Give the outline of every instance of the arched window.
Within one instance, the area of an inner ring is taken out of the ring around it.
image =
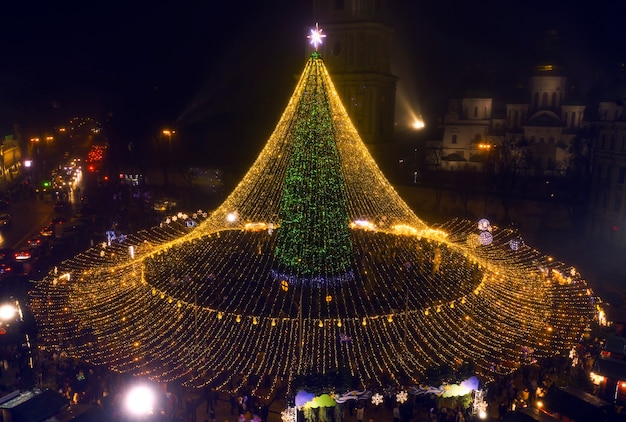
[[[452,139],[451,143],[453,144],[456,144],[457,142],[457,135],[455,134],[452,135]]]
[[[542,96],[542,102],[541,106],[543,107],[547,106],[548,98],[548,93],[546,92],[544,92]]]
[[[474,109],[474,117],[477,117],[478,115],[478,109],[477,105]]]
[[[565,112],[564,115],[564,126],[567,127],[568,127],[568,119],[569,115],[568,112]]]
[[[553,92],[552,97],[552,104],[551,104],[553,107],[557,107],[557,96],[556,92]]]

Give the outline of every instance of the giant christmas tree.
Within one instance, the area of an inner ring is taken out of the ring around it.
[[[309,58],[287,106],[268,141],[251,168],[225,201],[210,215],[200,211],[172,216],[161,226],[93,247],[56,267],[36,288],[31,302],[41,333],[39,344],[94,364],[160,381],[177,380],[195,388],[208,385],[234,393],[245,383],[257,394],[269,397],[282,386],[291,391],[295,379],[340,373],[349,375],[359,386],[418,383],[433,368],[457,368],[471,362],[479,374],[507,373],[527,361],[570,349],[595,315],[595,298],[578,271],[520,243],[515,232],[457,219],[436,227],[428,226],[407,206],[379,170],[348,117],[321,57],[316,53]]]
[[[349,230],[349,220],[344,181],[341,170],[328,94],[322,72],[323,64],[315,52],[310,64],[311,68],[304,81],[304,89],[295,114],[291,145],[287,150],[290,156],[285,178],[279,213],[280,226],[278,230],[275,251],[278,265],[284,269],[284,273],[277,272],[278,277],[297,283],[302,281],[317,284],[323,284],[340,280],[349,275],[352,251]]]

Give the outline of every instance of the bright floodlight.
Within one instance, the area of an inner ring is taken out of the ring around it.
[[[238,220],[238,216],[237,212],[231,212],[227,214],[226,218],[229,223],[233,223]]]
[[[17,311],[14,305],[10,304],[5,304],[1,306],[0,307],[0,319],[5,321],[12,320],[15,316]]]
[[[423,120],[415,119],[412,124],[413,129],[418,130],[423,129],[425,126],[425,124]]]
[[[136,386],[129,390],[125,399],[125,409],[131,414],[135,416],[143,416],[153,414],[154,405],[156,400],[154,391],[150,387],[143,385],[140,386]]]

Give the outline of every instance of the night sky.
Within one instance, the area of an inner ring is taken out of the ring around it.
[[[314,25],[311,0],[222,2],[198,1],[166,2],[2,2],[0,36],[3,64],[0,69],[0,130],[10,134],[12,122],[18,122],[26,130],[43,130],[73,115],[92,115],[108,125],[109,142],[147,144],[164,127],[177,127],[185,136],[186,154],[209,164],[221,164],[237,157],[247,165],[268,137],[288,100],[306,59],[308,29]],[[400,87],[429,120],[441,112],[442,105],[466,79],[482,79],[511,85],[526,73],[537,53],[537,43],[547,29],[557,29],[563,46],[562,58],[576,79],[590,87],[598,70],[613,71],[626,48],[619,20],[626,15],[626,8],[621,0],[575,3],[562,0],[516,4],[501,1],[467,2],[458,0],[431,2],[392,0],[391,17],[396,30],[394,73],[400,76]]]

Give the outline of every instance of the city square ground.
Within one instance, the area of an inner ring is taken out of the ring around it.
[[[623,284],[626,277],[626,266],[621,257],[624,252],[602,243],[589,241],[583,233],[572,229],[561,224],[549,225],[537,228],[531,224],[520,224],[520,231],[527,244],[560,260],[577,267],[588,279],[592,288],[603,300],[620,307],[626,301],[626,288]],[[458,217],[455,213],[454,201],[443,201],[439,210],[433,208],[431,202],[435,193],[424,188],[414,187],[411,195],[404,193],[403,197],[418,199],[412,205],[417,215],[425,221],[435,223],[444,221],[448,218]],[[181,209],[196,209],[199,205],[208,210],[212,206],[217,206],[223,200],[225,193],[217,193],[187,192],[171,187],[158,186],[152,188],[155,196],[168,196],[178,199]],[[211,420],[201,391],[187,391],[186,396],[189,400],[184,402],[178,412],[179,420],[193,420],[188,414],[185,408],[188,403],[195,408],[195,420],[202,422]],[[215,421],[238,421],[239,415],[231,410],[230,397],[222,394],[217,402]],[[391,410],[383,406],[375,407],[369,404],[366,408],[364,421],[393,421]],[[273,422],[281,421],[281,413],[286,407],[287,403],[280,399],[272,402],[269,410],[268,421]],[[10,367],[2,373],[1,383],[6,386],[18,385],[15,369]],[[426,409],[415,408],[413,421],[430,420]],[[499,398],[495,398],[489,409],[490,416],[494,421],[498,416],[498,402]],[[343,420],[349,422],[356,421],[356,413],[346,412]]]

